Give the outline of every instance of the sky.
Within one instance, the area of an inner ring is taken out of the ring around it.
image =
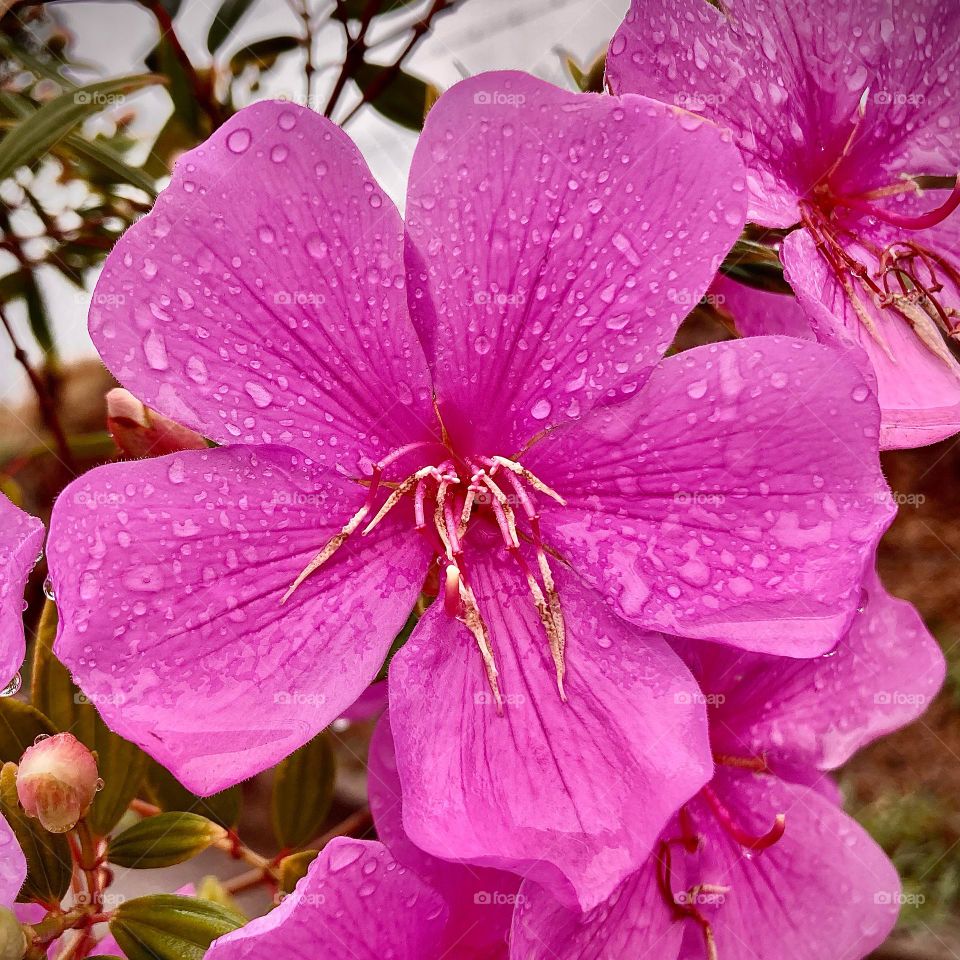
[[[520,69],[566,86],[559,50],[570,52],[581,62],[588,62],[605,47],[626,12],[629,0],[464,0],[463,6],[439,20],[408,63],[407,70],[444,90],[461,78],[494,69]],[[84,82],[138,71],[156,36],[156,24],[151,14],[131,2],[73,2],[56,5],[58,15],[74,36],[73,57],[90,64],[90,71],[75,78]],[[346,127],[364,154],[374,174],[401,208],[405,182],[417,135],[394,125],[366,107]],[[80,294],[51,270],[43,279],[43,289],[52,317],[58,348],[65,361],[96,355],[86,331],[86,315],[95,279],[91,274],[87,291]],[[257,39],[285,32],[298,22],[286,0],[258,0],[223,49],[227,55]],[[178,37],[196,64],[204,61],[206,33],[221,0],[185,0],[175,22]],[[320,68],[316,87],[322,105],[343,59],[343,38],[339,25],[329,22],[316,36],[315,59]],[[169,100],[164,93],[153,91],[137,95],[138,120],[131,130],[143,139],[143,152],[170,112]],[[27,396],[28,385],[7,341],[0,337],[0,402],[16,403]],[[257,97],[276,96],[304,100],[302,65],[293,56]],[[8,310],[23,345],[30,341],[22,310],[16,304]],[[390,36],[406,18],[381,17],[380,35]],[[73,196],[64,193],[57,199],[68,206]],[[313,0],[315,10],[322,10],[325,0]],[[0,260],[0,273],[9,271],[8,263]],[[345,98],[344,117],[351,102]]]

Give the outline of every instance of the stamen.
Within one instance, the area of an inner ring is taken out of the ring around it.
[[[721,826],[745,849],[756,852],[760,852],[769,848],[781,839],[785,831],[785,814],[777,814],[774,821],[774,825],[765,834],[758,836],[749,834],[733,820],[731,813],[723,804],[709,784],[702,789],[702,793]]]
[[[920,215],[910,216],[880,209],[857,196],[842,196],[835,198],[835,203],[839,206],[857,210],[891,225],[910,230],[923,230],[940,224],[960,207],[960,181],[953,188],[949,196],[939,207]]]
[[[444,593],[445,610],[448,615],[455,617],[460,616],[462,610],[460,570],[455,564],[451,563],[446,566]]]
[[[522,477],[535,489],[550,497],[562,506],[566,506],[566,500],[541,480],[527,468],[516,462],[500,456],[493,456],[492,462],[505,468]]]
[[[367,525],[362,532],[363,537],[368,535],[387,515],[400,501],[409,492],[422,480],[436,473],[436,468],[431,466],[422,468],[408,477],[393,490],[372,520]]]
[[[731,755],[719,754],[713,754],[714,763],[737,769],[743,769],[761,773],[770,772],[766,755],[762,755],[759,757],[739,757]]]

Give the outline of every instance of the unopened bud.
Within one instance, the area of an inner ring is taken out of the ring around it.
[[[13,912],[6,908],[0,907],[0,960],[23,960],[27,947],[27,941],[22,927]]]
[[[53,833],[63,833],[71,830],[88,811],[101,784],[95,759],[90,751],[71,734],[61,733],[39,741],[25,752],[19,764],[16,781],[18,797],[24,810],[29,816],[37,818],[45,829]]]
[[[184,450],[207,449],[207,444],[202,436],[147,407],[124,388],[114,388],[106,394],[107,426],[118,447],[130,457],[154,457]]]

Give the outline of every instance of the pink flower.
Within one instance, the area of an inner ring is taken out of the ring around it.
[[[388,957],[398,960],[439,960],[453,956],[442,946],[448,911],[440,894],[398,863],[381,843],[336,837],[320,853],[296,888],[272,912],[213,942],[206,955],[207,960],[243,960],[268,956],[276,960],[294,960],[322,955],[327,960],[361,960]]]
[[[13,832],[5,818],[0,814],[0,908],[12,909],[17,897],[26,878],[27,868],[25,858]]]
[[[885,447],[909,447],[934,442],[960,430],[960,368],[944,339],[957,336],[960,301],[960,187],[950,185],[960,169],[960,123],[957,118],[960,6],[947,0],[898,6],[876,0],[811,7],[757,0],[727,4],[723,13],[705,0],[684,0],[667,6],[657,0],[633,0],[629,14],[612,42],[607,62],[608,80],[615,93],[633,92],[659,98],[712,118],[734,132],[748,167],[751,221],[766,227],[792,229],[781,246],[786,275],[809,315],[805,335],[860,344],[874,369],[883,419],[881,439]],[[772,313],[761,329],[772,333],[779,324]]]
[[[23,624],[24,590],[28,576],[38,559],[43,541],[44,531],[41,521],[17,508],[5,497],[0,494],[0,690],[12,683],[18,683],[17,674],[25,655],[25,642]]]
[[[709,644],[683,645],[709,708],[711,740],[718,769],[713,779],[664,832],[655,855],[603,904],[584,915],[565,908],[535,884],[523,884],[513,929],[512,956],[526,960],[618,960],[622,958],[753,960],[757,957],[808,960],[829,956],[854,960],[869,953],[884,940],[895,922],[901,894],[895,869],[872,839],[840,809],[840,793],[824,773],[844,763],[859,747],[915,719],[933,699],[944,677],[945,663],[939,648],[910,604],[890,597],[874,575],[869,581],[866,605],[843,644],[829,657],[802,661],[748,654]]]
[[[877,461],[878,414],[862,376],[841,353],[779,337],[710,347],[660,361],[682,317],[699,299],[744,221],[738,152],[718,130],[644,99],[570,95],[521,74],[492,74],[460,83],[434,106],[414,157],[404,225],[342,130],[291,104],[255,104],[184,158],[153,212],[125,235],[106,263],[90,322],[92,336],[112,372],[150,406],[223,444],[220,448],[103,467],[84,475],[60,496],[53,519],[51,571],[62,615],[57,650],[113,728],[142,746],[194,790],[208,794],[275,763],[345,711],[377,674],[438,556],[442,593],[392,662],[388,691],[409,836],[431,854],[529,873],[564,896],[591,906],[643,860],[666,821],[710,776],[704,710],[682,697],[691,676],[655,629],[802,657],[832,648],[853,617],[863,571],[892,512]]]
[[[71,830],[89,809],[101,784],[95,758],[88,748],[69,733],[60,733],[39,740],[25,751],[18,765],[16,781],[18,799],[27,815],[39,819],[43,827],[50,832],[63,833]]]

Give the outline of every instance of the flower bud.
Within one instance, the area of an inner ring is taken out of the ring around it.
[[[62,733],[41,740],[26,750],[19,764],[16,781],[18,797],[26,814],[39,820],[45,829],[53,833],[63,833],[72,829],[88,810],[100,786],[96,762],[91,752],[70,733]]]
[[[27,941],[22,927],[13,912],[6,908],[0,907],[0,960],[23,960],[27,947]]]
[[[107,418],[107,427],[121,451],[131,457],[154,457],[184,450],[208,448],[204,437],[149,408],[123,388],[114,388],[106,394]]]

